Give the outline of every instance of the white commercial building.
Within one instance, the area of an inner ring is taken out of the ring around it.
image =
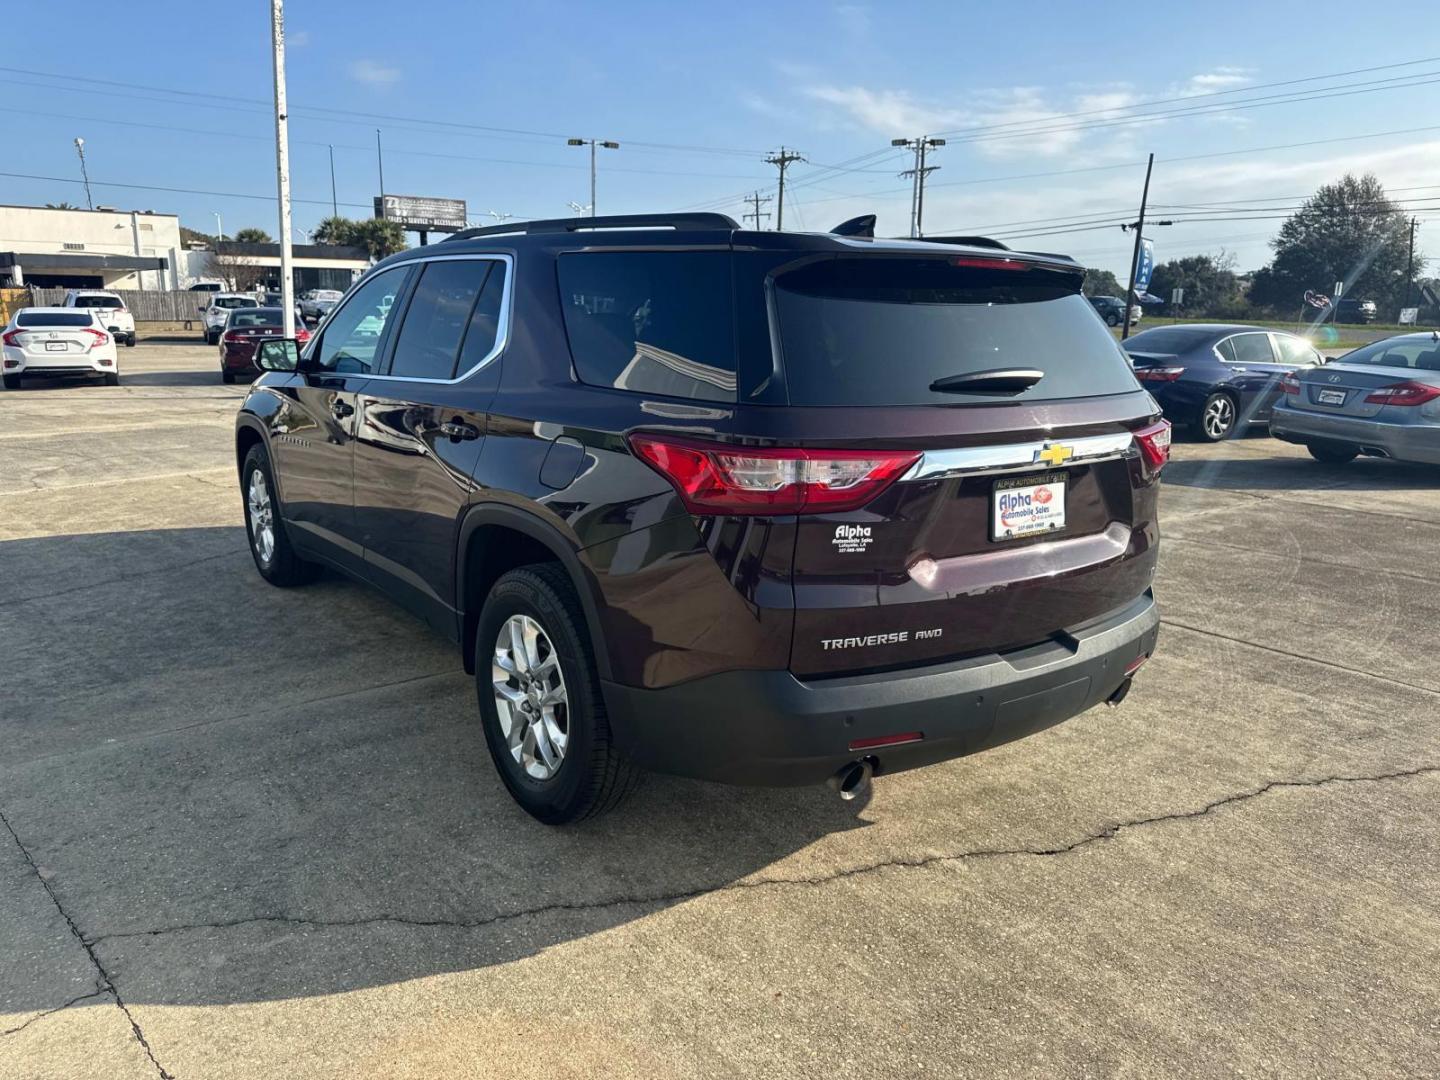
[[[144,211],[105,209],[89,210],[0,205],[0,280],[19,286],[162,290],[178,287],[175,271],[182,248],[178,216]]]

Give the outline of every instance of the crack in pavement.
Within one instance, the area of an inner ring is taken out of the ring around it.
[[[78,585],[52,592],[0,601],[0,609],[40,601],[46,601],[77,592],[104,587],[145,577],[181,571],[200,564],[224,558],[232,558],[242,553],[248,553],[249,547],[245,546],[231,549],[184,562],[154,568]]]
[[[116,1005],[124,1014],[130,1025],[133,1035],[157,1070],[161,1080],[175,1080],[174,1076],[159,1063],[143,1032],[119,993],[112,978],[101,962],[95,951],[94,943],[85,936],[61,902],[37,864],[28,848],[21,839],[1,809],[0,822],[9,833],[38,881],[76,940],[86,953],[99,976],[97,982],[102,991],[112,995]]]
[[[16,1034],[42,1019],[69,1008],[85,1000],[111,993],[108,989],[97,984],[95,989],[75,997],[58,1006],[41,1012],[31,1017],[19,1025],[0,1032],[0,1038]]]
[[[773,877],[733,882],[715,887],[680,890],[635,897],[616,897],[598,900],[553,903],[511,912],[504,912],[478,919],[429,919],[387,915],[332,920],[286,915],[264,915],[97,935],[91,943],[168,935],[198,930],[219,930],[264,923],[320,928],[349,928],[386,924],[418,928],[476,929],[528,917],[571,912],[589,912],[630,905],[647,906],[679,902],[711,894],[745,890],[791,886],[819,886],[888,869],[924,869],[935,865],[1015,857],[1060,857],[1117,837],[1122,831],[1205,817],[1226,806],[1256,799],[1281,789],[1315,789],[1337,784],[1374,783],[1440,773],[1440,765],[1425,765],[1371,775],[1336,775],[1306,780],[1274,780],[1252,789],[1220,797],[1196,809],[1172,812],[1113,824],[1068,843],[1050,848],[991,848],[907,858],[891,858],[808,877]]]
[[[1169,618],[1161,617],[1162,625],[1248,647],[1289,658],[1307,662],[1431,695],[1440,696],[1440,689],[1373,672],[1305,654],[1273,646],[1262,644],[1245,639],[1175,621]]]

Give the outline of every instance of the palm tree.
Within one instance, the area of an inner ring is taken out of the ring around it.
[[[63,210],[75,210],[80,208],[65,201],[58,203],[46,203],[45,206],[47,208]]]
[[[267,244],[273,242],[272,238],[265,230],[254,227],[248,227],[237,230],[233,237],[236,242],[245,243],[262,243]]]

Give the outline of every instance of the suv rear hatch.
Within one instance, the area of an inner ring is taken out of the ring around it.
[[[1150,584],[1155,560],[1155,478],[1168,450],[1168,432],[1112,336],[1079,291],[1083,273],[1076,265],[1012,256],[952,254],[919,258],[906,255],[843,255],[806,260],[771,278],[772,333],[798,435],[825,433],[848,449],[884,448],[914,455],[895,481],[858,509],[799,517],[792,578],[796,611],[790,668],[805,678],[874,671],[1053,641],[1134,601]]]

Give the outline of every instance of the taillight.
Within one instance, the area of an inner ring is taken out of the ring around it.
[[[756,514],[824,513],[856,509],[871,501],[919,458],[918,451],[878,451],[744,447],[642,434],[629,436],[634,452],[674,484],[688,509],[695,513]]]
[[[28,332],[20,329],[15,329],[4,333],[0,338],[6,346],[21,348],[24,346],[18,339],[20,335]]]
[[[1146,367],[1134,369],[1135,378],[1143,382],[1171,382],[1179,378],[1186,369],[1182,367]]]
[[[996,257],[960,256],[949,259],[951,266],[970,268],[1009,270],[1017,270],[1022,271],[1030,269],[1032,264],[1008,258]]]
[[[1369,394],[1365,399],[1366,403],[1386,405],[1413,406],[1421,405],[1440,397],[1440,388],[1411,380],[1402,382],[1379,388]]]
[[[295,335],[295,340],[299,343],[307,343],[311,336],[309,331],[302,326],[296,328]]]
[[[1301,385],[1298,374],[1294,372],[1286,372],[1281,378],[1278,383],[1279,389],[1288,395],[1292,394],[1297,395],[1301,393]]]
[[[1169,459],[1171,444],[1171,423],[1163,419],[1155,424],[1134,432],[1133,436],[1141,451],[1143,460],[1151,472],[1158,473]]]
[[[110,339],[106,332],[97,329],[86,327],[82,331],[93,336],[95,340],[91,344],[88,348],[94,348],[108,343]]]

